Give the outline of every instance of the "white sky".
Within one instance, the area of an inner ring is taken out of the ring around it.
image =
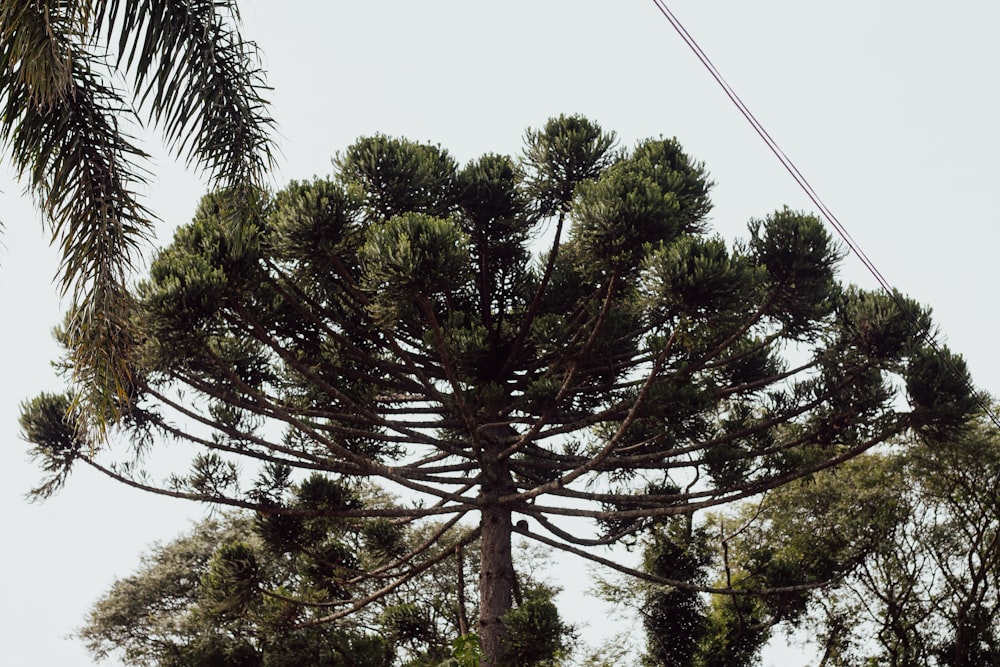
[[[330,157],[362,134],[380,132],[443,144],[462,162],[485,152],[516,153],[524,131],[559,113],[582,113],[617,132],[626,146],[646,136],[677,136],[692,156],[705,162],[715,181],[713,227],[729,240],[744,234],[746,221],[785,205],[809,210],[808,202],[649,0],[513,0],[497,3],[445,0],[361,2],[243,0],[244,35],[258,42],[265,56],[282,153],[274,184],[330,173]],[[1000,392],[1000,349],[994,341],[992,308],[1000,233],[996,186],[1000,173],[1000,96],[995,88],[1000,52],[1000,2],[967,0],[946,4],[924,0],[846,0],[828,4],[798,0],[673,0],[669,5],[887,278],[905,293],[931,306],[950,346],[966,356],[979,386]],[[168,541],[206,510],[179,501],[148,497],[78,470],[61,494],[41,505],[27,505],[22,495],[40,478],[18,436],[18,402],[59,384],[48,367],[56,352],[49,333],[63,311],[52,280],[59,264],[37,216],[8,175],[0,179],[0,219],[6,227],[0,248],[0,347],[4,352],[0,383],[0,601],[0,639],[4,665],[90,665],[80,642],[65,639],[115,577],[130,574],[141,551],[154,540]],[[160,243],[167,241],[174,227],[188,221],[205,186],[170,160],[159,160],[148,203],[162,218]],[[844,278],[870,288],[876,285],[856,259],[844,260]],[[583,591],[583,567],[562,585]],[[602,631],[611,621],[590,615],[591,629]],[[783,667],[810,662],[785,655]]]

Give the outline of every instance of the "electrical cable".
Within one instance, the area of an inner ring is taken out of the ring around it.
[[[862,263],[904,314],[919,327],[919,321],[900,296],[835,215],[826,205],[812,186],[789,157],[785,153],[726,80],[697,42],[663,0],[652,1],[723,90],[726,95],[756,132],[790,175],[854,254]],[[968,375],[962,372],[929,331],[923,331],[923,338],[956,377],[960,379],[991,421],[1000,429],[1000,420],[989,405],[984,395],[976,390]]]

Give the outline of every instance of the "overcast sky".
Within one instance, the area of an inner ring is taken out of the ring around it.
[[[244,35],[260,44],[269,78],[281,149],[274,184],[330,173],[330,158],[360,135],[379,132],[442,144],[463,162],[485,152],[517,153],[525,129],[561,113],[581,113],[617,132],[624,146],[648,136],[676,136],[715,178],[713,228],[729,240],[745,235],[746,221],[785,205],[812,211],[807,200],[649,0],[509,0],[503,3],[450,0],[347,2],[323,0],[243,0]],[[668,3],[886,277],[900,290],[931,306],[948,345],[966,356],[979,387],[1000,393],[1000,348],[995,341],[994,284],[1000,275],[997,182],[1000,177],[1000,99],[996,85],[1000,56],[1000,2],[964,0],[946,4],[924,0],[805,2],[801,0],[677,0]],[[40,478],[18,436],[18,402],[59,384],[48,365],[57,352],[49,333],[64,310],[52,281],[59,262],[22,188],[5,173],[0,182],[0,217],[5,227],[0,248],[0,348],[5,356],[0,379],[0,662],[11,665],[90,665],[85,649],[67,636],[78,627],[92,602],[118,577],[129,574],[146,545],[173,537],[206,512],[202,507],[142,495],[79,470],[59,495],[41,505],[27,505],[22,496]],[[154,162],[148,206],[160,216],[160,243],[190,218],[205,183],[167,158]],[[877,285],[855,257],[843,263],[843,277],[871,289]],[[608,625],[601,615],[573,617],[579,595],[563,606],[573,622]],[[586,585],[583,566],[561,584],[580,594]],[[810,663],[804,655],[782,666]]]

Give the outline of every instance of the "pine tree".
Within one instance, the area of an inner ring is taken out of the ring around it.
[[[614,136],[585,118],[564,115],[527,134],[523,157],[486,155],[462,167],[441,147],[383,136],[362,138],[337,157],[334,177],[293,184],[262,201],[259,216],[245,218],[238,243],[225,223],[232,206],[225,191],[206,197],[191,224],[180,229],[134,294],[140,311],[135,329],[144,333],[130,360],[132,383],[116,426],[124,448],[104,450],[72,429],[53,396],[25,405],[24,429],[50,474],[38,493],[55,490],[78,461],[132,486],[211,503],[252,508],[274,517],[302,513],[285,503],[285,489],[304,473],[379,481],[413,499],[405,507],[361,508],[324,501],[307,512],[342,519],[381,517],[394,524],[444,518],[447,526],[474,524],[457,543],[480,540],[479,627],[485,666],[507,665],[504,618],[514,606],[517,588],[511,554],[512,534],[666,584],[691,585],[662,574],[652,576],[600,557],[598,548],[632,538],[662,520],[751,497],[836,465],[911,429],[931,434],[963,420],[972,405],[965,377],[957,377],[928,344],[930,314],[906,299],[843,286],[834,277],[841,252],[816,217],[783,209],[749,224],[749,237],[732,248],[708,231],[710,180],[674,139],[649,139],[628,150],[617,148]],[[200,449],[188,471],[161,482],[141,471],[141,454],[164,438],[186,441]],[[432,563],[427,552],[415,550],[404,558],[414,576]],[[329,621],[358,610],[366,600],[352,600],[332,609]]]

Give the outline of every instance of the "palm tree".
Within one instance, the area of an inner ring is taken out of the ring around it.
[[[125,287],[136,257],[150,233],[152,216],[135,193],[149,175],[141,163],[147,156],[129,132],[144,123],[159,127],[169,149],[212,177],[212,185],[244,195],[254,190],[271,161],[270,120],[262,94],[266,87],[254,44],[242,40],[236,0],[0,0],[0,140],[17,171],[36,197],[62,253],[60,288],[74,299],[74,313],[67,327],[75,379],[90,425],[102,430],[106,415],[128,394],[129,374],[125,360],[132,336],[128,323],[131,308]]]

